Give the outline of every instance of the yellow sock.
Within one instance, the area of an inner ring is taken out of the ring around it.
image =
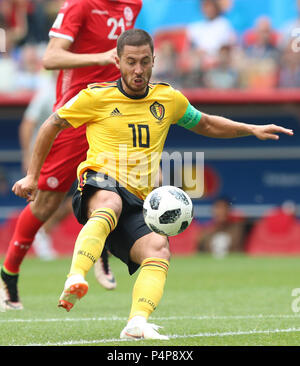
[[[104,247],[106,239],[109,234],[115,227],[117,223],[117,219],[113,210],[108,208],[102,208],[94,211],[89,219],[80,232],[75,243],[71,267],[68,277],[75,274],[80,274],[85,277],[87,273],[99,258]]]
[[[167,260],[156,258],[147,258],[142,262],[140,272],[137,278],[133,289],[132,298],[132,305],[129,317],[129,320],[135,316],[144,316],[147,320],[150,315],[156,308],[163,294],[164,285],[166,280],[169,263]]]

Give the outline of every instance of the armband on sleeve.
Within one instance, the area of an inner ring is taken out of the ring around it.
[[[200,111],[195,108],[190,104],[189,104],[183,117],[178,120],[177,125],[178,125],[187,129],[190,129],[194,127],[198,124],[201,119],[202,114],[201,113]]]

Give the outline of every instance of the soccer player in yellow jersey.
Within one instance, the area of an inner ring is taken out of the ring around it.
[[[116,63],[121,72],[121,79],[115,82],[94,84],[83,90],[45,121],[38,134],[31,162],[26,177],[15,183],[13,190],[17,195],[31,200],[35,198],[37,183],[41,166],[57,133],[66,128],[78,127],[85,124],[89,148],[86,159],[78,168],[78,189],[73,198],[73,208],[78,221],[84,225],[76,240],[71,267],[58,305],[69,311],[77,300],[86,294],[88,287],[85,276],[99,257],[106,241],[110,251],[128,265],[130,275],[141,267],[132,292],[132,304],[127,324],[121,333],[120,338],[168,339],[167,336],[159,334],[158,327],[148,323],[149,316],[157,307],[162,296],[169,266],[170,254],[167,237],[151,232],[144,222],[142,210],[144,197],[152,190],[165,140],[171,125],[177,124],[194,132],[208,137],[231,138],[253,135],[262,140],[279,138],[278,133],[293,135],[293,131],[276,125],[259,125],[240,123],[218,116],[208,115],[196,110],[180,92],[165,84],[151,84],[150,80],[154,61],[152,38],[143,30],[135,29],[124,32],[118,39]]]

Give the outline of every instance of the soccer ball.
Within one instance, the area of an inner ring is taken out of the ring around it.
[[[153,231],[159,234],[167,236],[174,236],[184,231],[191,223],[193,216],[193,205],[189,196],[182,190],[173,186],[163,186],[153,190],[146,198],[143,205],[143,209],[144,219],[148,227]]]

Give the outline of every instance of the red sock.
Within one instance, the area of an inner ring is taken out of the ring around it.
[[[3,266],[4,266],[6,270],[12,273],[19,273],[19,268],[28,250],[29,250],[37,232],[44,223],[38,219],[32,214],[31,209],[29,203],[21,213],[18,218],[16,226],[14,232],[13,236],[10,242]]]

